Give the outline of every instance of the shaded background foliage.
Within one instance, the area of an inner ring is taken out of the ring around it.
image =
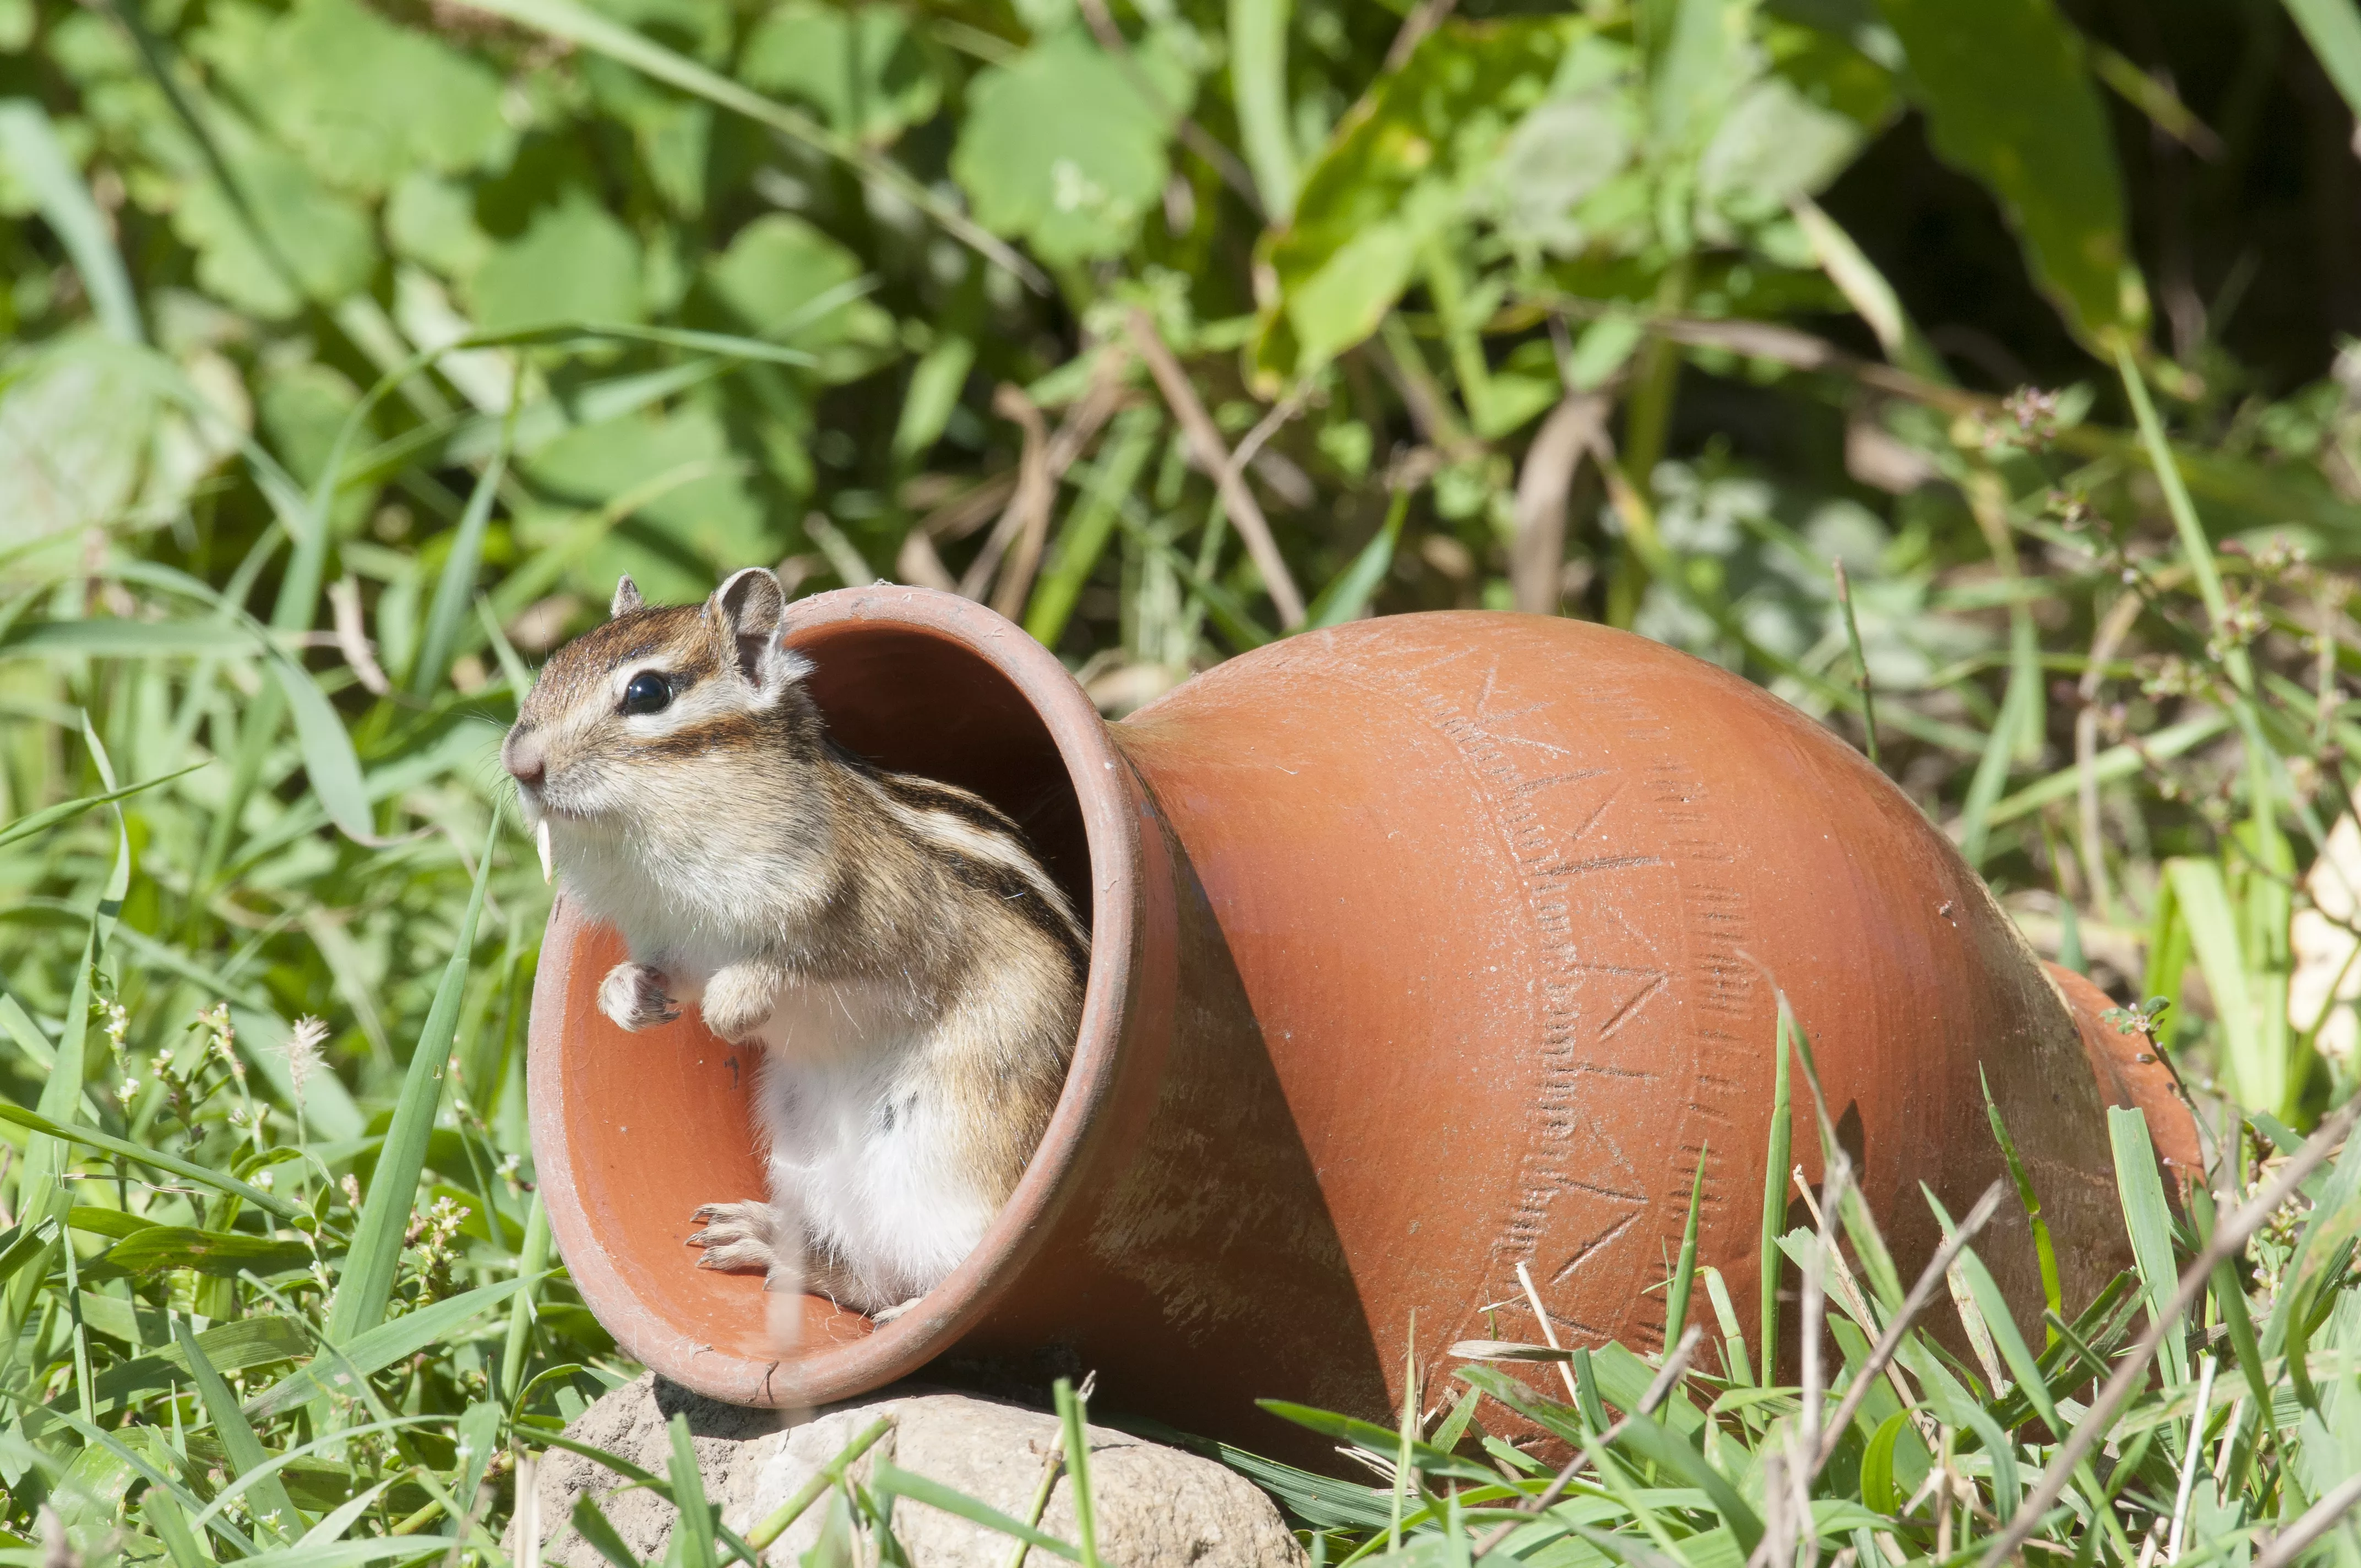
[[[1367,613],[1509,607],[1625,625],[1741,670],[1864,746],[1989,875],[2036,943],[2108,984],[2199,1091],[2256,1113],[2254,1152],[2284,1146],[2351,1088],[2361,832],[2349,815],[2361,490],[2360,15],[2345,0],[1588,0],[1581,5],[1414,0],[0,0],[0,1091],[5,1091],[0,1464],[15,1529],[54,1500],[85,1545],[124,1520],[129,1554],[174,1553],[180,1508],[219,1555],[432,1524],[488,1554],[508,1456],[629,1374],[547,1257],[523,1124],[522,1029],[547,893],[498,807],[497,740],[541,653],[596,620],[622,570],[656,599],[693,599],[736,565],[774,563],[798,593],[889,577],[991,601],[1059,652],[1111,715],[1270,638]],[[2224,1446],[2222,1518],[2278,1521],[2341,1480],[2326,1438],[2310,1450]],[[2301,1273],[2278,1232],[2240,1277],[2285,1347],[2345,1264]],[[1754,1487],[1782,1406],[1752,1389],[1741,1419],[1676,1422]],[[2200,1242],[2137,1192],[2147,1300]],[[1889,1521],[1912,1514],[1864,1456],[1828,1483]],[[2034,1408],[1989,1356],[1963,1385],[2019,1425]],[[1365,1532],[1400,1519],[1384,1499],[1293,1493]],[[2250,1184],[2236,1137],[2213,1173],[2226,1204]],[[2186,1354],[2142,1420],[2186,1407]],[[361,1373],[359,1394],[326,1388],[327,1351]],[[2102,1500],[2081,1539],[2125,1539]],[[2017,1485],[1988,1464],[1987,1513]]]

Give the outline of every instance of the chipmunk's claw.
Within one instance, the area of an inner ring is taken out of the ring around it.
[[[706,1249],[697,1265],[702,1268],[722,1270],[762,1269],[767,1274],[776,1266],[773,1245],[775,1220],[768,1203],[750,1201],[741,1202],[710,1204],[700,1207],[693,1217],[707,1227],[686,1237],[686,1244]]]
[[[881,1326],[896,1319],[907,1312],[923,1299],[923,1296],[917,1296],[869,1314],[873,1324]]]

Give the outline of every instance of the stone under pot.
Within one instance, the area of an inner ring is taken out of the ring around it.
[[[1972,871],[1905,795],[1830,731],[1726,670],[1633,635],[1565,619],[1459,612],[1375,619],[1288,639],[1217,666],[1125,720],[1107,723],[1052,654],[992,610],[950,594],[884,586],[825,593],[789,607],[783,638],[814,662],[810,688],[840,740],[879,763],[971,787],[1022,821],[1093,933],[1085,1010],[1071,1072],[1043,1146],[979,1249],[917,1307],[882,1328],[815,1297],[765,1301],[760,1277],[699,1270],[686,1241],[699,1203],[764,1193],[748,1113],[756,1048],[726,1047],[695,1018],[627,1036],[596,1012],[595,990],[622,947],[561,896],[548,927],[533,1007],[529,1090],[540,1188],[573,1282],[624,1352],[688,1388],[744,1406],[811,1406],[869,1391],[933,1363],[994,1365],[1020,1382],[1095,1368],[1101,1404],[1264,1450],[1301,1450],[1253,1400],[1279,1397],[1380,1419],[1397,1409],[1413,1311],[1420,1361],[1441,1373],[1461,1338],[1540,1338],[1515,1272],[1527,1264],[1565,1339],[1655,1346],[1697,1161],[1709,1148],[1699,1248],[1742,1303],[1754,1299],[1779,986],[1809,1036],[1839,1133],[1904,1269],[1915,1272],[1938,1241],[1921,1181],[1958,1214],[2004,1169],[1984,1112],[1981,1068],[2038,1189],[2074,1304],[2127,1262],[2103,1107],[2140,1105],[2169,1163],[2194,1161],[2194,1131],[2168,1069],[2098,1018],[2104,994],[2037,961]],[[2011,1201],[1979,1246],[2014,1301],[2041,1300],[2026,1225]],[[1793,1147],[1816,1174],[1817,1142],[1799,1078]]]

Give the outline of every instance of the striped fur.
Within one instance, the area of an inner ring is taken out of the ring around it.
[[[835,744],[801,683],[809,667],[776,641],[784,596],[768,572],[737,573],[703,606],[649,609],[624,580],[612,619],[552,655],[502,749],[530,822],[546,825],[559,875],[588,912],[619,927],[632,954],[601,989],[601,1008],[626,1029],[653,1026],[695,1003],[717,1035],[766,1047],[756,1130],[769,1155],[772,1199],[701,1210],[704,1266],[765,1267],[775,1288],[800,1282],[868,1311],[893,1311],[932,1287],[971,1249],[1023,1171],[1053,1109],[1072,1049],[1088,959],[1088,935],[1013,821],[983,799],[947,784],[879,770]],[[641,674],[662,677],[673,696],[662,712],[624,713],[624,694]]]

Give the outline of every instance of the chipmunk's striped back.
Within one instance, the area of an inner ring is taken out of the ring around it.
[[[977,795],[953,785],[917,775],[885,772],[831,741],[831,754],[872,787],[894,820],[931,855],[938,857],[962,881],[1005,902],[1059,944],[1079,974],[1088,965],[1088,938],[1065,893],[1047,872],[1017,824]]]

